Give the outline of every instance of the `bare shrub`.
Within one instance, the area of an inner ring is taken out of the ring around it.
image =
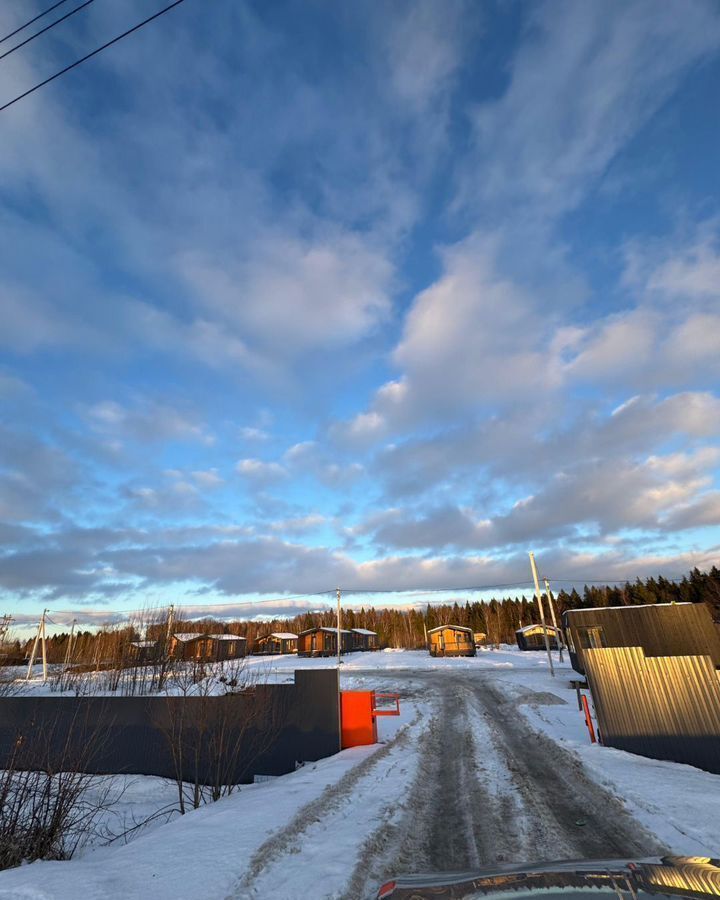
[[[283,693],[260,683],[258,675],[246,668],[241,660],[225,662],[224,672],[218,669],[208,671],[203,665],[189,664],[174,673],[173,684],[176,693],[167,697],[168,713],[165,734],[172,760],[178,792],[179,809],[181,813],[232,793],[255,761],[273,745],[284,719]]]
[[[91,838],[98,816],[119,799],[110,781],[104,791],[89,792],[94,777],[84,771],[93,755],[101,749],[104,737],[89,722],[76,714],[70,721],[62,721],[59,715],[50,725],[29,721],[26,727],[16,732],[4,769],[0,773],[0,870],[38,859],[68,859]]]

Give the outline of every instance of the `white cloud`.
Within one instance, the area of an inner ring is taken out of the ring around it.
[[[264,461],[254,458],[246,458],[238,461],[235,468],[238,473],[252,480],[259,481],[274,481],[287,477],[287,470],[279,463],[272,461]]]
[[[216,468],[211,468],[206,470],[198,470],[191,472],[191,476],[198,486],[205,488],[216,488],[224,483],[223,479]]]
[[[512,62],[509,85],[500,98],[480,105],[473,118],[479,153],[469,161],[463,187],[473,200],[502,197],[516,202],[537,204],[546,212],[557,213],[575,206],[625,143],[662,106],[686,71],[720,46],[720,20],[712,3],[669,0],[660,5],[650,0],[609,0],[600,4],[577,3],[572,0],[557,0],[534,5],[521,45]]]
[[[270,234],[249,248],[245,259],[231,264],[226,257],[215,260],[199,253],[187,253],[179,259],[179,266],[207,312],[223,321],[237,338],[273,353],[280,352],[287,361],[321,349],[351,344],[365,337],[387,318],[390,310],[389,292],[394,269],[385,256],[355,234],[336,232],[317,236],[315,240],[301,240],[286,234]]]
[[[170,406],[150,399],[140,398],[132,407],[123,405],[114,400],[101,401],[85,409],[86,417],[92,428],[101,433],[118,439],[142,442],[169,441],[183,441],[198,442],[207,446],[214,444],[215,438],[199,420],[195,414],[181,411]]]
[[[240,436],[247,441],[265,441],[270,437],[269,433],[264,429],[258,427],[247,426],[240,428]]]

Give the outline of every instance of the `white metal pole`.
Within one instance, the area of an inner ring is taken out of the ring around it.
[[[337,588],[336,594],[337,598],[337,658],[338,668],[341,664],[341,589]]]
[[[553,596],[550,587],[549,582],[547,578],[543,578],[545,586],[547,599],[550,610],[553,623],[556,633],[556,639],[558,646],[560,663],[563,663],[563,647],[564,643],[561,631],[558,625],[555,609]]]
[[[41,621],[42,627],[41,643],[42,653],[43,677],[43,682],[46,682],[48,677],[47,662],[46,637],[46,630],[45,621],[47,610],[45,610]]]
[[[26,680],[30,680],[36,656],[38,643],[39,641],[44,617],[44,613],[39,622],[30,657],[27,673]]]
[[[529,555],[535,588],[536,597],[539,609],[545,645],[551,674],[554,678],[554,668],[550,648],[545,619],[541,593],[534,553],[531,551]]]
[[[76,619],[73,619],[66,652],[63,667],[63,676],[64,676],[68,667],[71,658],[72,648],[74,637],[74,630],[76,622]]]

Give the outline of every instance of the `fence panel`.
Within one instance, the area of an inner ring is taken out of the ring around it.
[[[648,757],[686,763],[720,775],[720,679],[709,656],[675,656],[647,657],[640,647],[585,649],[584,656],[588,681],[594,703],[603,744]]]

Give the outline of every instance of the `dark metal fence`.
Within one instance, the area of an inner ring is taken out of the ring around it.
[[[584,661],[602,741],[606,745],[648,757],[686,763],[720,775],[720,680],[711,660],[708,656],[669,656],[647,657],[639,646],[618,648],[585,649]]]
[[[298,762],[314,761],[339,751],[340,735],[337,669],[296,671],[294,684],[263,684],[243,693],[212,697],[50,697],[15,696],[0,698],[0,767],[4,768],[10,758],[18,768],[40,768],[56,771],[78,764],[82,771],[99,774],[143,774],[174,778],[181,772],[184,780],[212,784],[221,777],[226,784],[251,781],[255,774],[278,775],[292,771]]]

